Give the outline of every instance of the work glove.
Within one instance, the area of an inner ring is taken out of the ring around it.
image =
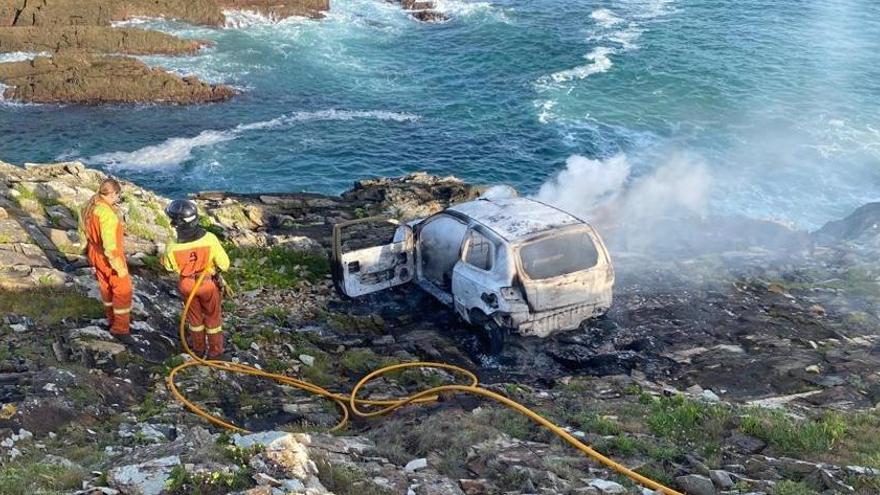
[[[224,298],[230,298],[234,296],[234,292],[227,282],[225,280],[220,273],[216,273],[213,278],[221,293]]]

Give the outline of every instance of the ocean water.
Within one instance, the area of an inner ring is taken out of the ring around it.
[[[191,57],[143,57],[147,63],[240,88],[243,94],[228,103],[189,107],[145,106],[87,107],[0,103],[0,159],[17,163],[79,159],[175,197],[195,190],[342,192],[358,178],[398,175],[421,170],[487,184],[506,184],[575,209],[587,210],[625,194],[630,203],[773,219],[811,229],[868,201],[880,199],[880,3],[875,0],[739,0],[439,0],[438,5],[452,20],[441,24],[421,24],[384,0],[336,0],[328,17],[320,22],[292,18],[278,23],[252,14],[232,13],[225,29],[211,29],[153,20],[129,21],[183,36],[210,39],[216,44]],[[0,61],[26,59],[28,54],[0,55]]]

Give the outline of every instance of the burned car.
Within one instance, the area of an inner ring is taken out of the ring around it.
[[[336,289],[345,296],[356,297],[412,282],[455,310],[463,319],[479,328],[491,352],[500,351],[506,332],[545,337],[555,332],[578,328],[584,320],[604,314],[611,307],[614,272],[608,251],[597,231],[584,221],[560,209],[531,199],[516,197],[500,199],[483,198],[459,204],[426,218],[404,224],[395,220],[371,218],[339,223],[334,227],[332,265]]]

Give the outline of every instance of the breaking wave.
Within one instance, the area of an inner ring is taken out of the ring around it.
[[[206,130],[194,137],[186,138],[177,137],[168,139],[160,144],[152,145],[130,152],[121,151],[99,154],[84,160],[88,163],[104,165],[112,169],[160,169],[180,165],[190,160],[194,150],[234,140],[246,132],[279,128],[301,122],[320,121],[347,121],[365,119],[403,123],[420,121],[421,117],[413,114],[378,110],[366,111],[330,109],[312,112],[297,112],[269,120],[239,125],[229,130]]]
[[[599,46],[593,50],[584,57],[591,62],[591,63],[551,74],[550,79],[557,83],[567,82],[576,79],[585,79],[591,75],[608,71],[613,65],[609,55],[615,52],[611,48]]]
[[[444,13],[453,18],[466,18],[477,15],[488,15],[502,21],[508,21],[504,11],[499,9],[490,2],[476,1],[450,0],[434,0],[434,9]]]
[[[242,29],[260,25],[278,24],[281,20],[271,16],[265,15],[259,12],[244,10],[224,10],[225,22],[225,27],[231,29]]]
[[[591,18],[597,22],[600,26],[605,27],[610,27],[622,21],[623,20],[618,17],[611,11],[608,9],[603,8],[595,10],[591,14]]]
[[[613,56],[640,48],[636,42],[646,30],[640,23],[668,13],[667,6],[671,0],[656,0],[640,6],[636,11],[619,14],[607,8],[600,8],[591,12],[590,17],[594,25],[588,32],[587,41],[596,45],[584,57],[588,63],[540,77],[534,85],[538,93],[544,94],[571,90],[569,83],[609,71],[613,66]],[[551,110],[558,104],[553,97],[536,101],[534,105],[539,111],[538,118],[540,122],[545,124],[556,119],[557,114]]]

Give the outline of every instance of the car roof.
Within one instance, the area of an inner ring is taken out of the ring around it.
[[[539,233],[556,228],[586,223],[572,215],[559,209],[529,198],[515,197],[499,199],[482,198],[453,206],[447,209],[464,215],[480,223],[508,241],[517,241],[525,239]]]

